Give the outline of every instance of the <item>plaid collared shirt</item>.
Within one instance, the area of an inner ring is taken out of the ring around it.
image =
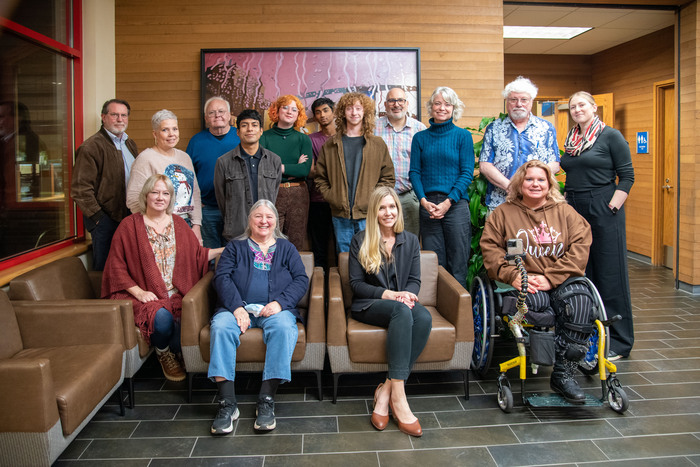
[[[411,145],[413,137],[417,132],[426,130],[426,126],[421,122],[408,116],[406,124],[400,131],[396,131],[388,120],[386,116],[377,119],[375,130],[375,134],[383,139],[387,145],[394,165],[396,182],[395,187],[396,192],[399,194],[412,190],[412,186],[409,179],[410,160],[411,152]]]

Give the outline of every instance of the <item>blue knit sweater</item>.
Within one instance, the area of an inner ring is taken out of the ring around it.
[[[410,170],[409,177],[418,200],[425,197],[426,193],[439,192],[447,194],[453,204],[462,199],[468,200],[467,189],[473,179],[474,165],[475,160],[472,137],[470,132],[455,125],[451,119],[443,123],[436,123],[430,118],[430,127],[426,130],[416,133],[412,139]]]
[[[211,134],[209,130],[203,130],[193,136],[189,142],[186,151],[192,161],[201,193],[201,200],[202,204],[214,207],[218,207],[214,187],[214,175],[216,163],[220,156],[230,151],[240,144],[240,140],[235,127],[231,127],[224,137],[220,139]]]

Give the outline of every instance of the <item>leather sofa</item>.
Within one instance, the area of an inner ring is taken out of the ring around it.
[[[123,381],[124,345],[119,303],[89,303],[85,301],[73,302],[68,306],[63,302],[35,302],[31,301],[11,302],[4,291],[0,291],[0,465],[15,466],[50,466],[112,394],[120,387]],[[123,402],[120,396],[120,410],[124,412]]]
[[[88,300],[92,303],[101,301],[101,281],[102,273],[98,271],[87,271],[79,257],[67,257],[50,263],[30,271],[12,280],[9,287],[9,296],[11,300]],[[134,408],[134,398],[133,377],[153,350],[146,342],[134,322],[132,302],[125,300],[107,300],[119,305],[122,321],[120,328],[123,332],[125,347],[125,369],[124,378],[128,386],[130,408]]]
[[[300,252],[307,275],[310,279],[309,289],[298,305],[298,309],[305,318],[306,324],[297,322],[298,338],[292,359],[291,371],[306,372],[314,372],[317,377],[319,400],[322,400],[321,372],[324,365],[326,347],[325,340],[324,285],[324,273],[322,268],[314,266],[313,254],[309,252]],[[182,351],[188,378],[188,402],[191,402],[193,379],[196,373],[207,373],[210,359],[210,320],[215,308],[217,296],[212,284],[214,272],[210,271],[184,296],[182,306],[181,329],[181,339]],[[236,371],[247,372],[263,372],[266,347],[263,341],[262,329],[250,329],[241,335],[241,343],[237,350]]]
[[[471,296],[444,268],[438,265],[437,255],[431,251],[421,251],[421,284],[419,300],[430,312],[433,318],[431,334],[425,348],[417,360],[412,371],[460,371],[463,377],[465,399],[469,398],[469,371],[474,340]],[[386,357],[386,329],[362,323],[352,318],[349,310],[353,297],[348,274],[349,253],[340,253],[337,266],[329,270],[327,346],[334,381],[333,402],[337,400],[338,381],[341,375],[351,373],[388,372]]]

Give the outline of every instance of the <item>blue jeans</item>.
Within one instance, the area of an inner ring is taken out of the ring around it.
[[[202,220],[201,231],[204,247],[209,248],[217,248],[225,246],[227,242],[225,240],[222,235],[223,227],[223,219],[220,211],[217,206],[209,206],[202,203]]]
[[[421,206],[420,213],[420,226],[423,249],[435,251],[438,257],[439,264],[444,267],[466,289],[466,279],[470,254],[471,228],[469,207],[467,199],[463,199],[452,205],[442,219],[431,219],[428,211]],[[426,194],[427,201],[438,204],[446,199],[446,195],[438,193]]]
[[[289,310],[284,310],[276,314],[268,317],[256,317],[249,315],[251,320],[250,328],[261,328],[263,332],[263,340],[266,345],[265,363],[263,373],[263,380],[274,379],[280,379],[284,382],[291,380],[291,362],[298,335],[298,329],[296,325],[296,318]],[[215,314],[211,321],[210,360],[208,371],[208,377],[213,380],[217,377],[222,377],[230,381],[235,381],[236,350],[240,343],[241,330],[233,313],[226,310]]]
[[[174,320],[172,313],[163,307],[156,312],[153,325],[154,330],[150,337],[152,345],[159,349],[163,349],[170,347],[170,352],[177,353],[181,351],[180,336],[181,336],[179,320]]]
[[[85,225],[92,237],[93,270],[98,271],[104,270],[105,263],[109,252],[113,236],[119,224],[112,219],[105,213],[96,225],[89,217],[84,216],[84,221]]]
[[[336,238],[336,247],[337,253],[345,252],[349,252],[350,244],[354,234],[360,231],[365,230],[366,226],[366,219],[356,220],[333,216],[332,221]]]

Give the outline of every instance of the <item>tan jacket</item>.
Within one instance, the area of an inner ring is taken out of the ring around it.
[[[364,135],[365,143],[363,150],[363,157],[357,183],[354,203],[351,214],[349,204],[347,174],[343,150],[342,135],[338,133],[324,144],[319,154],[316,166],[315,184],[318,190],[329,204],[333,216],[360,220],[366,218],[369,196],[377,186],[385,186],[394,187],[395,180],[393,164],[387,146],[382,138],[372,135]]]

